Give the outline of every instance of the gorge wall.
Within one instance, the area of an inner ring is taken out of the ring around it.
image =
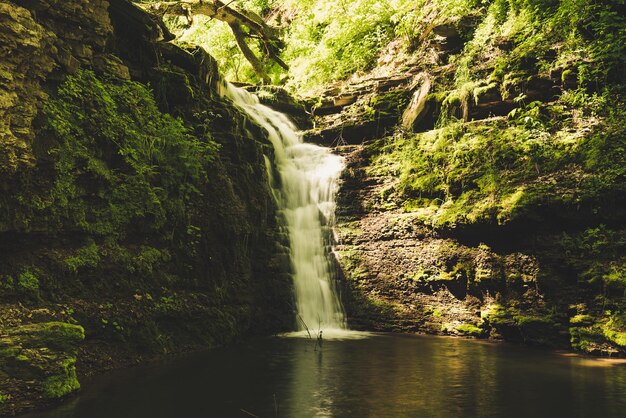
[[[10,414],[58,399],[78,389],[80,377],[156,355],[227,343],[241,336],[289,329],[292,325],[291,281],[285,239],[278,228],[276,208],[269,188],[263,155],[273,152],[270,142],[233,105],[217,95],[218,71],[213,58],[200,49],[182,49],[168,42],[172,38],[165,27],[125,0],[60,1],[52,0],[20,0],[0,2],[0,403],[0,415]]]
[[[419,332],[498,339],[552,347],[567,348],[598,355],[619,356],[626,354],[625,255],[626,234],[624,205],[626,133],[623,122],[626,112],[622,64],[616,55],[603,55],[598,45],[610,42],[596,25],[619,34],[623,21],[610,30],[599,14],[619,15],[619,4],[566,10],[567,4],[555,2],[532,8],[529,2],[498,2],[445,19],[422,22],[423,31],[416,33],[416,48],[411,58],[395,58],[393,47],[383,53],[391,62],[383,77],[381,66],[355,80],[334,87],[314,101],[315,128],[305,134],[309,140],[334,146],[348,159],[339,198],[336,257],[345,279],[344,298],[351,328]],[[569,30],[551,25],[568,13],[585,18]],[[591,52],[584,58],[563,52],[573,46]]]

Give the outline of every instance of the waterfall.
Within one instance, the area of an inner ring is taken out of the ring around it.
[[[346,328],[345,315],[331,276],[331,270],[324,238],[329,232],[334,220],[335,202],[339,176],[343,166],[343,158],[333,154],[326,148],[304,142],[287,116],[260,103],[258,97],[225,81],[221,94],[229,98],[257,124],[265,129],[274,148],[274,162],[280,177],[272,187],[279,209],[284,217],[289,234],[291,259],[294,275],[294,286],[298,317],[298,328],[305,331],[305,324],[311,331]]]

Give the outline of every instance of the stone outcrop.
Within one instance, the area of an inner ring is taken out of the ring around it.
[[[305,141],[331,146],[350,144],[359,144],[365,141],[385,136],[393,130],[409,101],[410,96],[415,87],[415,76],[410,70],[388,77],[372,78],[353,84],[349,84],[341,88],[332,88],[322,94],[322,98],[309,104],[314,127],[304,132]]]
[[[582,349],[589,353],[608,355],[625,355],[624,348],[592,325],[596,315],[601,315],[584,285],[577,290],[568,278],[568,271],[559,271],[560,257],[539,243],[551,235],[545,230],[502,231],[506,238],[501,241],[486,225],[474,232],[480,241],[469,239],[461,231],[436,229],[424,223],[418,214],[403,211],[388,200],[385,194],[396,179],[372,172],[371,156],[378,154],[376,142],[362,145],[338,147],[337,151],[345,156],[347,164],[338,198],[336,255],[344,285],[343,294],[351,328],[367,330],[426,333],[486,338],[555,347]],[[546,283],[546,277],[551,277],[550,283],[558,283],[558,288],[552,289]],[[559,296],[557,302],[553,298],[555,290]]]
[[[42,102],[47,97],[40,84],[53,69],[54,61],[51,56],[54,46],[55,35],[39,24],[28,10],[11,3],[2,2],[0,8],[0,172],[3,177],[14,174],[17,170],[33,165],[32,143],[34,139],[32,123]],[[0,181],[0,189],[4,182]]]

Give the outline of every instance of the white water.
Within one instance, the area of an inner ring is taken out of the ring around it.
[[[311,144],[305,144],[291,121],[283,114],[261,104],[256,96],[226,82],[222,87],[222,94],[228,97],[257,124],[267,130],[268,136],[274,147],[275,162],[280,178],[277,186],[273,189],[277,204],[284,216],[289,234],[299,328],[302,332],[308,327],[313,334],[320,330],[329,331],[346,329],[346,323],[343,308],[335,290],[331,276],[324,239],[324,234],[333,223],[338,179],[343,166],[343,158],[333,154],[326,148]]]

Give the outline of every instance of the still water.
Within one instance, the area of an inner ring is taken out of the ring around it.
[[[314,349],[314,341],[300,338],[275,338],[253,341],[238,346],[183,358],[155,366],[114,373],[84,385],[82,395],[57,409],[28,417],[47,418],[121,418],[252,417],[272,418],[281,417],[451,417],[597,418],[626,417],[626,363],[569,356],[512,345],[438,337],[391,335],[371,335],[367,338],[323,341],[322,349]]]

